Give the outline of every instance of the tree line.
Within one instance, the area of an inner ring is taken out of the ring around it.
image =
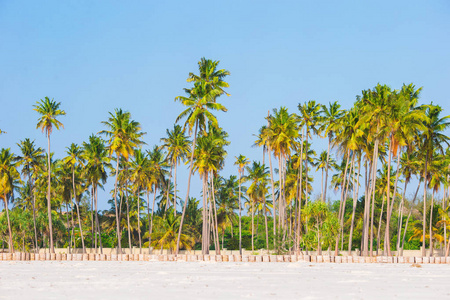
[[[146,150],[140,123],[132,119],[131,112],[116,109],[103,124],[104,129],[79,145],[73,143],[68,147],[64,159],[55,159],[51,150],[51,133],[63,127],[61,103],[45,96],[32,107],[38,114],[37,128],[42,130],[47,139],[47,150],[42,149],[27,137],[17,143],[21,153],[15,154],[8,148],[0,149],[0,196],[5,204],[0,219],[0,237],[3,249],[29,251],[47,248],[53,253],[55,247],[82,248],[91,247],[102,253],[104,247],[115,247],[120,254],[124,247],[161,251],[166,248],[176,254],[182,249],[201,249],[204,255],[214,248],[219,254],[222,249],[261,249],[278,253],[321,252],[326,250],[338,255],[340,251],[359,249],[364,256],[383,254],[391,256],[394,249],[400,254],[405,249],[422,249],[422,255],[433,255],[433,249],[442,249],[448,255],[450,244],[447,237],[450,158],[449,138],[444,134],[450,123],[439,105],[418,103],[422,88],[406,83],[399,90],[378,83],[373,89],[363,90],[349,110],[342,109],[338,101],[323,105],[313,100],[299,103],[297,112],[289,112],[285,106],[269,111],[252,145],[262,149],[262,161],[250,161],[243,154],[234,158],[236,174],[226,178],[221,176],[227,156],[228,134],[220,125],[215,113],[228,111],[219,101],[221,96],[228,96],[226,79],[231,73],[218,67],[219,62],[203,58],[198,63],[198,74],[189,73],[187,81],[191,86],[184,89],[185,95],[175,98],[184,108],[159,144]],[[109,210],[98,211],[98,188],[103,189],[107,180],[114,180],[114,189],[110,191]],[[179,195],[177,170],[183,163],[189,167],[186,196]],[[198,175],[202,182],[201,199],[191,197],[190,185],[192,175]],[[312,138],[327,138],[328,149],[317,154],[312,147]],[[312,194],[313,170],[320,175],[320,193]],[[410,197],[407,193],[411,186],[415,193]],[[329,190],[334,190],[336,196],[330,196]]]

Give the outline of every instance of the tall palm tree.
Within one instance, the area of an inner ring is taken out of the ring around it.
[[[108,121],[101,122],[108,128],[99,133],[108,136],[108,148],[110,158],[114,152],[116,154],[116,160],[115,181],[113,198],[115,205],[116,221],[118,245],[117,251],[121,253],[121,234],[119,220],[119,215],[117,201],[117,184],[120,160],[122,156],[128,162],[129,157],[134,155],[134,149],[141,146],[144,142],[141,139],[145,132],[142,132],[140,123],[131,119],[131,114],[128,112],[121,109],[116,109],[114,114],[110,112]]]
[[[178,235],[176,254],[178,254],[181,235],[187,202],[189,197],[191,176],[193,168],[194,152],[196,144],[197,135],[197,131],[202,132],[206,125],[207,121],[211,122],[212,126],[218,128],[218,123],[216,117],[209,111],[212,110],[228,111],[223,105],[216,102],[217,98],[224,93],[223,88],[217,84],[221,83],[222,87],[226,87],[223,78],[229,74],[228,70],[227,72],[223,72],[221,76],[212,78],[212,80],[207,80],[201,76],[194,77],[190,74],[188,81],[194,81],[194,87],[190,89],[185,89],[187,96],[179,96],[175,98],[175,101],[180,101],[183,105],[187,107],[176,119],[177,122],[186,117],[187,119],[184,125],[184,128],[188,127],[189,134],[191,134],[194,128],[194,135],[191,152],[187,191],[182,213]],[[210,72],[201,71],[204,69],[203,65],[210,60],[202,60],[199,64],[200,74],[204,73],[207,74]]]
[[[50,249],[51,253],[55,253],[54,249],[53,238],[52,218],[51,211],[51,173],[50,150],[50,136],[52,132],[54,126],[58,131],[61,126],[63,129],[63,124],[56,118],[66,114],[65,111],[59,108],[61,103],[51,100],[47,97],[35,103],[33,110],[37,111],[41,116],[38,120],[37,127],[35,128],[40,128],[42,132],[46,134],[48,143],[47,163],[48,169],[47,194],[48,217],[49,221],[49,231]]]
[[[258,202],[263,204],[265,220],[266,242],[266,246],[268,251],[268,232],[266,202],[266,195],[268,192],[267,186],[269,179],[269,172],[266,166],[258,162],[254,161],[251,167],[247,166],[246,170],[248,174],[245,178],[245,180],[251,182],[250,186],[247,190],[247,195],[248,195],[251,207],[252,225],[251,231],[252,233],[252,251],[254,251],[254,242],[253,244],[254,236],[254,221],[255,203]]]
[[[12,236],[12,232],[8,206],[9,199],[13,198],[14,187],[18,180],[20,180],[20,175],[16,168],[17,166],[16,158],[9,148],[8,149],[2,148],[0,151],[0,198],[2,198],[4,202],[6,213],[8,226],[9,240],[8,246],[10,253],[13,253],[14,251]]]
[[[173,211],[176,216],[177,186],[177,167],[181,161],[184,161],[189,153],[189,148],[191,143],[180,125],[174,125],[174,129],[172,131],[166,130],[167,138],[161,138],[162,146],[167,152],[167,158],[170,162],[171,167],[171,171],[174,170],[174,201],[173,205],[174,209]],[[172,176],[172,171],[168,181],[170,186],[170,179]]]
[[[328,138],[328,147],[326,163],[325,174],[325,184],[322,195],[322,202],[326,201],[327,186],[328,180],[329,158],[330,152],[332,145],[332,141],[333,137],[340,126],[341,119],[344,115],[345,111],[340,109],[341,106],[336,101],[328,104],[329,106],[322,105],[322,112],[323,120],[321,127],[321,131],[323,131]]]
[[[99,235],[100,249],[100,253],[103,254],[101,235],[101,228],[98,216],[98,187],[106,183],[108,176],[107,169],[111,168],[110,160],[108,156],[108,151],[103,141],[99,136],[91,135],[88,143],[84,142],[83,145],[82,155],[86,163],[84,167],[84,175],[87,180],[92,186],[94,203],[95,227],[94,232]],[[74,151],[69,151],[69,153],[74,152],[76,153],[75,148]],[[71,155],[68,157],[72,157],[76,155]]]
[[[422,177],[424,184],[423,209],[423,215],[422,256],[426,255],[425,243],[426,237],[426,201],[428,177],[428,166],[433,160],[436,151],[443,153],[443,143],[449,144],[449,137],[442,133],[445,130],[450,126],[450,116],[441,117],[442,107],[431,104],[422,106],[426,116],[424,123],[425,130],[423,132],[420,137],[421,153],[423,154],[424,166]]]
[[[297,145],[296,140],[299,134],[296,119],[297,121],[297,116],[294,114],[289,114],[287,109],[282,106],[279,110],[275,109],[273,111],[273,115],[269,117],[269,141],[271,145],[271,149],[276,157],[278,157],[279,171],[279,200],[278,205],[279,215],[278,226],[284,230],[285,230],[285,213],[286,209],[285,192],[286,161],[291,156],[291,151],[296,149]]]
[[[36,224],[36,207],[35,203],[36,199],[36,194],[32,177],[38,165],[44,156],[44,149],[35,146],[34,141],[32,141],[28,138],[24,139],[24,140],[17,144],[21,151],[22,155],[18,156],[17,157],[23,167],[21,172],[23,176],[27,177],[29,189],[30,194],[28,195],[32,201],[33,217],[34,233],[35,243],[34,245],[36,253],[38,250],[37,229]]]
[[[237,158],[235,156],[236,160],[234,164],[238,166],[239,182],[239,196],[238,200],[239,206],[238,204],[239,210],[239,247],[240,255],[242,255],[242,239],[241,210],[241,190],[242,178],[244,175],[244,171],[246,166],[250,163],[249,161],[244,155],[240,154]]]
[[[308,144],[308,139],[312,137],[310,133],[318,134],[320,130],[320,123],[322,119],[320,115],[320,111],[322,107],[321,105],[316,103],[317,102],[313,100],[311,100],[303,104],[298,104],[298,109],[300,113],[299,118],[301,124],[305,126],[305,132],[306,144]],[[306,174],[306,180],[308,180],[308,156],[306,156],[305,168]],[[308,191],[306,191],[306,204],[308,201]],[[308,182],[306,182],[306,186],[308,186]]]

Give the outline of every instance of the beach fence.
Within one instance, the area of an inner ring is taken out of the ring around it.
[[[16,252],[14,253],[0,253],[0,261],[128,261],[169,262],[212,262],[223,263],[227,262],[262,263],[292,263],[296,262],[315,263],[334,263],[338,264],[353,263],[378,263],[401,264],[450,264],[450,257],[436,256],[427,257],[417,256],[375,256],[369,257],[346,255],[335,256],[331,255],[315,255],[308,254],[286,255],[275,255],[263,254],[259,255],[219,254],[210,254],[206,255],[198,254],[181,254],[177,255],[171,254],[133,254],[125,253],[121,254],[77,253],[70,253],[72,254],[58,252],[54,253],[40,253]]]

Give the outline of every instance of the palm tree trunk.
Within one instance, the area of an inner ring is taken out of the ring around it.
[[[4,201],[7,218],[8,225],[9,241],[8,246],[10,254],[11,253],[15,252],[14,251],[13,243],[12,238],[12,231],[10,219],[9,214],[8,203],[7,199],[7,195],[5,193],[4,196]]]
[[[393,150],[392,147],[392,140],[390,137],[389,141],[388,162],[387,179],[386,202],[387,200],[386,217],[385,239],[384,248],[384,252],[385,252],[387,248],[387,256],[391,256],[390,241],[390,215],[391,211],[390,194],[390,183],[391,163],[391,159]],[[395,197],[395,193],[393,196],[393,201]]]
[[[87,252],[86,251],[84,240],[83,232],[81,222],[81,218],[79,208],[79,206],[75,195],[75,201],[77,212],[78,223],[80,230],[82,245],[83,250],[83,254]]]
[[[425,257],[426,255],[426,250],[425,245],[426,245],[425,241],[426,241],[425,235],[426,231],[426,203],[427,183],[427,168],[429,152],[427,151],[425,160],[424,177],[423,175],[424,181],[424,187],[423,206],[423,234],[422,239],[423,243],[422,248],[422,256]]]
[[[173,203],[174,213],[174,217],[176,217],[177,211],[176,207],[177,199],[177,167],[178,163],[176,162],[175,162],[174,179],[174,194]]]
[[[263,197],[263,201],[264,201],[263,205],[265,221],[265,226],[266,242],[266,248],[268,252],[269,250],[269,241],[268,226],[267,213],[266,204],[266,200],[264,195]]]
[[[193,165],[194,153],[196,142],[197,133],[198,125],[198,121],[196,121],[194,136],[194,138],[192,146],[190,162],[190,167],[188,179],[188,183],[187,192],[184,205],[183,204],[183,209],[178,233],[176,250],[175,254],[176,256],[179,252],[181,235],[182,228],[184,220],[185,212],[189,196],[190,188],[190,184],[192,173]]]
[[[30,177],[32,188],[33,198],[32,206],[33,204],[33,222],[34,228],[35,246],[35,253],[37,254],[39,251],[37,234],[36,217],[36,209],[35,205],[36,201],[36,193],[34,190],[34,184]]]
[[[430,211],[430,215],[429,230],[429,246],[430,248],[429,257],[432,257],[433,255],[433,230],[432,226],[433,214],[434,196],[435,193],[433,189],[432,196]]]
[[[154,184],[154,196],[153,200],[151,216],[150,220],[149,233],[149,252],[150,254],[151,246],[151,237],[153,226],[153,216],[155,207],[156,193],[157,191],[156,184]]]
[[[142,243],[141,236],[140,219],[140,190],[138,187],[137,194],[137,206],[138,224],[138,229],[139,247],[139,253],[142,254]]]
[[[356,208],[358,198],[359,190],[359,177],[361,169],[361,158],[359,158],[358,163],[357,181],[356,188],[356,193],[354,193],[353,200],[352,215],[350,232],[349,239],[349,248],[348,246],[349,255],[351,255],[352,247],[352,242],[354,226],[354,223]],[[353,175],[353,190],[355,190],[355,180]]]
[[[328,180],[329,162],[329,155],[331,146],[331,134],[329,134],[328,137],[328,145],[327,158],[326,167],[325,178],[325,182],[324,191],[322,195],[322,201],[323,203],[326,199],[327,185]]]
[[[213,212],[214,214],[215,230],[217,245],[218,253],[215,253],[219,255],[220,255],[219,236],[218,227],[218,223],[216,207],[215,194],[214,181],[213,174],[211,171],[211,187]]]
[[[128,185],[128,181],[126,179],[125,186],[126,205],[127,215],[127,225],[128,239],[130,254],[133,254],[132,246],[131,233],[130,217],[129,212],[129,201],[127,185]]]
[[[301,216],[302,200],[302,196],[303,188],[302,190],[303,176],[303,150],[304,140],[303,142],[304,136],[304,130],[302,126],[302,130],[301,147],[300,152],[299,173],[299,183],[297,188],[298,200],[298,206],[297,227],[297,251],[301,250],[300,249],[300,242],[301,222]]]
[[[335,249],[335,256],[339,255],[338,254],[339,243],[341,232],[343,225],[343,207],[345,207],[345,198],[346,180],[349,162],[350,162],[350,149],[348,149],[347,152],[347,158],[346,165],[343,176],[343,181],[341,187],[341,195],[340,206],[338,215],[338,219],[340,223],[341,227],[338,234],[336,238]]]
[[[52,220],[51,209],[51,172],[50,151],[50,135],[47,131],[48,147],[48,151],[47,155],[48,161],[48,177],[47,198],[48,214],[49,226],[49,239],[50,253],[55,253],[54,249],[53,236]]]
[[[67,226],[66,224],[68,234],[69,244],[68,242],[69,249],[68,251],[70,255],[72,253],[71,248],[71,237],[70,233],[69,218],[69,212],[68,205],[66,202],[66,222]]]
[[[397,254],[398,256],[398,253],[400,245],[400,241],[401,231],[403,223],[403,209],[405,196],[406,192],[406,187],[407,189],[408,182],[405,180],[404,192],[403,193],[401,201],[399,207],[399,214],[398,212],[399,217],[397,229],[397,241],[396,246]],[[421,185],[418,185],[418,189],[420,186]]]
[[[166,201],[165,210],[166,212],[169,206],[170,190],[170,186],[171,180],[173,169],[173,162],[172,162],[169,174],[168,182],[167,186]]]
[[[207,251],[206,252],[207,243],[208,245],[207,238],[208,235],[207,230],[207,212],[206,193],[205,174],[201,174],[202,184],[202,198],[203,202],[202,217],[202,255],[205,255]]]
[[[254,251],[254,203],[253,199],[251,199],[252,209],[251,215],[252,217],[251,231],[251,235],[252,239],[251,238],[252,246],[252,254]]]
[[[240,169],[239,171],[239,207],[239,251],[241,256],[242,254],[242,231],[241,226],[242,228],[241,219],[241,173],[242,173]]]
[[[150,206],[149,197],[149,193],[148,188],[146,192],[147,196],[147,214],[149,230],[149,245],[148,243],[149,250],[149,254],[152,254],[150,253],[151,245],[150,228]]]
[[[120,224],[118,208],[117,199],[117,185],[118,179],[119,163],[120,155],[121,154],[117,153],[116,166],[115,182],[114,189],[114,201],[115,205],[116,221],[116,226],[118,243],[117,254],[122,253],[121,240]]]
[[[96,253],[97,251],[97,240],[96,231],[94,225],[95,221],[94,216],[94,205],[95,207],[94,200],[95,195],[94,186],[92,182],[91,193],[91,234],[92,238],[91,243],[91,248],[94,248]],[[94,247],[92,245],[94,242]]]
[[[273,237],[274,249],[276,246],[276,205],[275,194],[274,189],[275,191],[274,184],[272,161],[272,155],[271,148],[269,145],[268,158],[269,158],[270,172],[271,187],[272,195],[273,217]]]
[[[382,221],[382,217],[384,208],[385,200],[385,196],[383,196],[382,199],[382,203],[381,210],[379,218],[379,221],[377,233],[377,242],[376,255],[378,255],[378,253],[380,246],[380,234]]]
[[[278,206],[278,210],[279,214],[278,219],[278,228],[281,229],[282,227],[283,221],[281,220],[284,220],[284,212],[282,206],[282,195],[283,191],[282,174],[282,166],[281,155],[280,153],[278,157],[279,175],[279,187]]]
[[[95,214],[97,227],[96,229],[98,233],[99,244],[100,248],[100,254],[103,254],[102,240],[101,237],[101,227],[98,216],[98,188],[96,184],[94,189],[95,193]]]
[[[372,174],[372,184],[371,189],[372,187],[371,196],[371,206],[372,212],[371,210],[370,239],[370,256],[373,256],[373,231],[374,211],[375,194],[376,180],[376,175],[378,156],[378,149],[379,141],[380,140],[376,139],[374,147],[374,154],[372,164],[372,169],[373,167]]]

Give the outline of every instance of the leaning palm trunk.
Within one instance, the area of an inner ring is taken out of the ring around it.
[[[196,142],[197,133],[198,125],[198,121],[196,121],[195,129],[194,134],[194,138],[192,146],[190,162],[190,167],[188,179],[188,183],[187,192],[184,205],[183,204],[183,209],[178,233],[176,249],[175,256],[179,253],[181,234],[184,220],[186,208],[189,196],[191,179],[193,166],[194,153]]]
[[[374,154],[372,164],[372,174],[371,179],[372,177],[371,196],[371,208],[370,239],[370,256],[373,256],[373,232],[374,212],[375,195],[376,179],[376,175],[378,156],[378,149],[379,141],[380,140],[376,139],[374,147]]]
[[[380,241],[381,239],[380,234],[382,222],[382,217],[384,208],[385,200],[385,196],[383,196],[382,199],[382,203],[381,210],[379,218],[379,221],[377,233],[377,242],[376,255],[378,255],[378,253],[380,246]]]
[[[345,207],[345,198],[346,180],[348,168],[350,160],[350,149],[348,149],[347,152],[347,160],[346,165],[343,176],[343,182],[341,186],[341,195],[340,206],[338,215],[338,219],[340,223],[340,224],[342,228],[343,220],[343,207]],[[335,247],[335,256],[339,255],[338,254],[339,243],[341,232],[341,228],[336,238]]]
[[[35,253],[38,253],[39,251],[37,235],[36,217],[36,205],[35,207],[36,199],[36,193],[34,190],[34,184],[32,184],[33,198],[32,197],[33,201],[32,203],[33,207],[33,223],[34,227],[35,243]]]
[[[118,243],[117,254],[122,253],[121,241],[120,222],[118,209],[117,198],[117,188],[118,178],[119,164],[120,156],[118,152],[117,154],[116,167],[115,181],[114,190],[114,197],[113,195],[115,205],[116,223],[117,237]]]
[[[270,169],[270,175],[271,185],[273,210],[273,237],[274,249],[276,246],[276,210],[275,193],[273,173],[272,160],[271,155],[272,157],[271,149],[270,145],[268,148],[268,154]]]
[[[400,243],[401,230],[403,225],[403,210],[405,197],[407,185],[408,185],[408,182],[405,180],[404,192],[403,192],[401,201],[399,207],[399,214],[398,212],[399,217],[397,229],[397,237],[396,250],[399,251]],[[418,185],[418,189],[420,186],[421,185]]]
[[[125,187],[126,205],[127,221],[127,225],[128,239],[130,254],[133,254],[132,246],[131,233],[130,219],[129,210],[129,201],[127,185],[128,185],[126,180]]]
[[[215,227],[216,230],[215,231],[217,244],[216,249],[218,249],[218,253],[215,253],[219,255],[220,255],[219,236],[218,227],[218,223],[216,207],[215,193],[214,182],[213,184],[214,177],[213,179],[213,174],[211,171],[211,183],[212,191],[211,189],[212,197],[212,201],[214,217]]]
[[[69,247],[68,251],[70,255],[72,253],[71,244],[72,241],[71,240],[70,230],[69,221],[69,212],[68,203],[66,203],[66,224],[69,241],[68,246]],[[62,211],[62,208],[61,209]]]
[[[50,151],[50,135],[51,134],[47,133],[48,143],[48,151],[47,155],[48,159],[48,177],[47,198],[48,214],[49,226],[49,241],[50,253],[55,253],[54,249],[53,236],[52,222],[51,207],[51,178],[51,172]]]
[[[78,203],[75,195],[75,203],[77,211],[78,224],[80,229],[81,240],[82,244],[83,254],[87,252],[86,251],[84,240],[83,232],[81,222],[80,212]]]
[[[165,211],[167,211],[170,203],[169,199],[170,193],[170,188],[171,180],[173,169],[173,162],[172,162],[169,174],[168,182],[167,186],[166,199]]]

